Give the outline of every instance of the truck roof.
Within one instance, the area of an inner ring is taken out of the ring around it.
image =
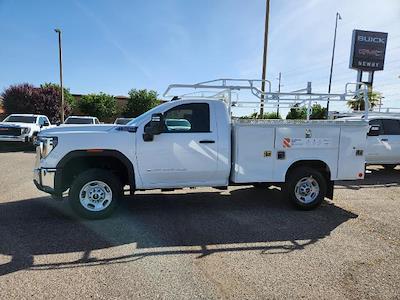
[[[378,119],[400,119],[400,114],[392,114],[394,113],[388,114],[383,113],[379,114],[369,114],[368,118],[369,120]],[[357,115],[359,116],[354,116],[339,118],[336,120],[360,120],[364,119],[364,115]]]
[[[85,119],[96,118],[98,117],[86,116],[70,116],[67,118],[82,118]]]
[[[11,114],[8,116],[19,116],[34,117],[46,117],[46,118],[48,117],[44,115],[32,114]]]

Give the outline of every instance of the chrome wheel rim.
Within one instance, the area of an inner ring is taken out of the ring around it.
[[[297,199],[298,200],[303,203],[306,204],[313,202],[318,196],[320,191],[319,185],[316,179],[315,179],[311,176],[307,177],[304,177],[300,179],[297,183],[295,187],[295,195]]]
[[[90,211],[101,211],[107,208],[111,204],[112,200],[112,191],[109,185],[101,181],[91,181],[84,185],[81,189],[79,195],[81,205],[86,209]]]

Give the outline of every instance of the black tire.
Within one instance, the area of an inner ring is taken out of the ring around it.
[[[287,196],[293,205],[302,210],[310,210],[315,208],[319,206],[323,201],[326,195],[327,191],[327,179],[318,171],[312,168],[306,167],[299,167],[290,172],[288,175],[287,183],[285,187],[285,192]],[[311,202],[305,202],[301,195],[299,195],[299,190],[300,189],[295,186],[307,177],[314,179],[312,180],[317,182],[319,191]],[[296,188],[298,191],[296,195]],[[296,196],[298,194],[300,198]]]
[[[386,164],[388,165],[383,165],[383,167],[387,170],[391,170],[395,169],[397,165],[395,164]]]
[[[37,149],[36,148],[35,143],[37,139],[38,134],[39,133],[35,132],[30,139],[27,144],[27,147],[32,147],[33,150]]]
[[[69,203],[74,212],[75,212],[80,216],[87,219],[103,219],[109,217],[113,212],[117,206],[119,200],[121,196],[122,186],[118,178],[111,171],[107,171],[100,169],[90,169],[83,172],[76,177],[73,182],[69,192]],[[101,210],[97,211],[90,210],[84,206],[82,204],[80,200],[80,194],[83,187],[93,181],[98,181],[106,184],[107,185],[106,189],[110,188],[112,195],[112,200],[107,203],[105,208]]]

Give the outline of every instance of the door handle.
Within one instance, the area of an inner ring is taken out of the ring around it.
[[[203,140],[199,141],[199,143],[215,143],[215,141],[213,140]]]
[[[381,141],[386,141],[387,143],[388,139],[386,138],[382,138]]]

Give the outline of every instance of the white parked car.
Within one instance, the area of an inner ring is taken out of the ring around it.
[[[136,190],[169,189],[204,186],[225,189],[231,184],[242,185],[269,183],[282,186],[292,202],[300,209],[311,209],[316,207],[327,197],[333,199],[334,180],[351,180],[364,178],[365,152],[368,123],[363,120],[306,121],[292,120],[249,120],[231,119],[230,110],[232,106],[230,99],[222,101],[219,92],[215,98],[185,98],[164,103],[141,115],[125,126],[108,125],[59,127],[51,129],[39,135],[39,148],[33,181],[39,189],[59,197],[68,190],[70,203],[75,212],[84,217],[96,219],[108,216],[116,206],[124,186],[129,185],[132,193]],[[226,90],[254,89],[253,84],[249,86],[224,85],[220,86]],[[312,97],[326,98],[326,94],[319,95],[313,92]],[[296,102],[301,95],[297,92],[294,96]],[[305,92],[304,97],[309,100],[311,94]],[[202,88],[202,84],[195,84],[194,88]]]
[[[367,136],[366,159],[366,164],[373,165],[381,165],[387,168],[392,169],[400,164],[400,114],[386,113],[370,113],[369,118],[369,122],[370,128]],[[363,115],[358,114],[357,116],[343,118],[343,120],[355,120],[364,119]]]
[[[70,125],[72,124],[76,125],[89,124],[100,124],[100,123],[97,117],[85,116],[70,116],[65,120],[64,124]]]
[[[26,114],[11,114],[3,120],[0,124],[0,142],[18,142],[29,143],[34,142],[38,133],[45,129],[51,128],[52,126],[47,116],[42,115]]]

